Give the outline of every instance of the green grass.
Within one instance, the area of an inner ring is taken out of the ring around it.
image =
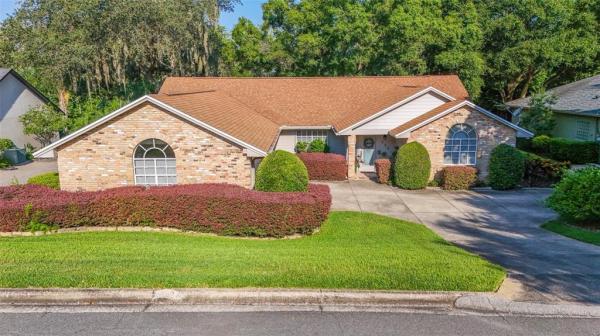
[[[594,231],[587,229],[574,226],[567,224],[559,220],[553,220],[543,224],[542,228],[573,239],[592,244],[600,246],[600,231]]]
[[[505,274],[503,269],[448,243],[424,226],[378,215],[353,212],[333,212],[317,234],[299,239],[259,240],[159,232],[98,232],[57,234],[44,236],[0,238],[0,287],[144,287],[148,288],[183,287],[257,287],[324,288],[477,291],[493,291],[499,286]]]

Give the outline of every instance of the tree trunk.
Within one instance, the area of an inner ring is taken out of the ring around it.
[[[59,87],[58,92],[58,99],[59,107],[63,113],[67,116],[68,116],[68,105],[70,96],[69,92],[66,88],[62,87]]]

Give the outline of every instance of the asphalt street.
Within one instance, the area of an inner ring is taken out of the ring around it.
[[[491,335],[567,335],[571,336],[586,335],[600,336],[600,319],[553,318],[512,316],[489,316],[466,314],[409,312],[405,313],[357,312],[298,312],[273,311],[269,312],[93,312],[79,313],[75,312],[61,313],[50,312],[30,313],[0,313],[1,335],[58,335],[62,336],[77,335],[149,335],[242,335],[246,336],[259,335],[366,335],[370,336],[379,335]]]

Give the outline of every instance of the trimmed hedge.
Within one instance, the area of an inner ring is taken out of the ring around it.
[[[410,142],[400,147],[396,154],[396,159],[394,165],[394,182],[398,187],[411,190],[418,189],[422,189],[426,187],[429,180],[431,165],[429,154],[426,148],[421,144],[417,142]]]
[[[441,188],[447,190],[464,190],[468,189],[474,185],[477,180],[477,169],[473,167],[467,166],[448,166],[443,168],[442,173],[442,179]]]
[[[547,200],[547,205],[560,214],[563,218],[577,223],[598,225],[600,222],[600,168],[586,168],[573,172],[569,172],[556,186],[553,193]]]
[[[521,152],[525,157],[525,169],[523,181],[523,185],[531,187],[548,187],[552,186],[561,180],[561,179],[568,170],[570,166],[568,162],[561,162],[539,156],[535,154],[526,152]]]
[[[506,190],[516,188],[522,180],[524,175],[525,165],[525,156],[516,148],[506,144],[500,144],[493,149],[490,156],[488,183],[493,189],[500,190]]]
[[[600,144],[594,141],[581,141],[562,138],[553,138],[543,135],[534,138],[528,143],[524,141],[520,141],[519,149],[520,148],[527,151],[531,151],[539,155],[558,161],[567,161],[576,164],[595,163],[600,161]]]
[[[378,159],[374,161],[375,167],[375,168],[378,180],[378,182],[382,184],[386,184],[388,183],[390,179],[391,169],[391,161],[388,159]]]
[[[255,189],[260,191],[281,192],[306,191],[308,184],[308,174],[307,169],[304,164],[295,154],[282,150],[275,150],[267,155],[261,162],[256,172]]]
[[[311,234],[327,217],[331,203],[329,188],[325,185],[310,185],[308,192],[278,193],[269,193],[250,190],[235,185],[221,184],[197,184],[149,188],[139,187],[124,187],[95,192],[67,192],[36,185],[0,187],[0,231],[16,231],[25,230],[31,222],[50,225],[60,228],[87,226],[147,226],[166,227],[203,232],[210,232],[223,235],[268,236],[279,237],[294,234]]]
[[[328,153],[299,153],[298,156],[307,168],[308,174],[310,180],[324,180],[341,181],[347,179],[347,163],[345,158],[343,155]]]
[[[59,174],[56,172],[48,172],[50,173],[46,173],[31,177],[27,181],[28,184],[42,185],[54,189],[60,189]]]

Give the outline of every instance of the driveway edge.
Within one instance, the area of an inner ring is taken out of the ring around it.
[[[191,309],[195,306],[211,306],[218,310],[222,310],[226,307],[253,307],[259,310],[282,310],[303,308],[324,311],[381,311],[420,310],[505,315],[589,317],[600,318],[600,305],[591,306],[572,304],[548,304],[511,301],[490,293],[452,292],[367,291],[273,289],[103,289],[0,289],[0,311],[23,307],[41,307],[72,306],[96,307],[144,305],[146,311],[160,311],[169,306],[177,306],[181,309]]]

